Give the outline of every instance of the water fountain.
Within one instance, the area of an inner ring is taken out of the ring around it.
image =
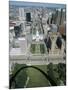
[[[37,29],[36,34],[36,41],[39,41],[40,39],[39,31]]]

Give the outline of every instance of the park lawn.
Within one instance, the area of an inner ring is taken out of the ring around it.
[[[38,53],[42,54],[45,54],[46,53],[46,49],[44,45],[45,44],[31,44],[30,51],[32,54],[40,54]]]
[[[16,88],[24,88],[25,85],[27,80],[27,77],[29,77],[29,80],[27,85],[25,86],[28,87],[43,87],[48,86],[51,84],[49,82],[42,73],[35,69],[31,68],[27,68],[23,70],[17,75],[16,80],[15,78],[17,85],[16,83]],[[33,65],[35,66],[42,70],[46,73],[47,73],[47,65]],[[16,64],[14,70],[13,69],[13,74],[15,74],[17,70],[18,70],[23,66],[27,66],[22,64],[20,65],[21,64]]]
[[[47,65],[33,65],[35,66],[42,70],[46,73],[47,73]]]
[[[28,68],[27,71],[27,76],[29,77],[29,81],[27,85],[27,87],[41,87],[50,86],[50,83],[49,82],[42,73],[37,70],[32,68]],[[37,65],[35,66],[41,69],[45,72],[46,72],[46,66],[44,65]]]
[[[31,67],[32,68],[27,68],[23,70],[17,75],[16,80],[16,88],[24,88],[25,84],[26,86],[26,88],[35,87],[42,87],[51,86],[51,85],[47,79],[48,78],[44,78],[46,77],[39,71]],[[54,75],[53,79],[54,77],[54,81],[58,84],[56,85],[60,85],[60,80],[58,72],[56,71],[57,69],[57,64],[53,64],[53,72],[52,74],[52,71],[50,76],[53,74]],[[47,74],[48,74],[48,65],[33,65],[35,66],[42,70]],[[28,66],[26,65],[22,65],[24,64],[19,65],[21,64],[16,64],[14,70],[13,69],[13,74],[15,74],[17,70],[23,66]],[[29,78],[27,85],[26,84],[27,80],[28,76]],[[58,80],[57,82],[57,78],[59,78]],[[51,69],[49,70],[51,71]]]

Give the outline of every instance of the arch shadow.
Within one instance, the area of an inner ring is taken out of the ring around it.
[[[20,71],[25,69],[26,68],[33,68],[37,70],[42,73],[45,77],[46,79],[47,77],[47,79],[50,83],[52,86],[57,86],[57,85],[54,80],[47,75],[44,71],[35,66],[26,66],[22,67],[18,70],[17,71],[10,79],[9,83],[9,87],[11,90],[12,82],[15,81],[15,77],[20,73]]]

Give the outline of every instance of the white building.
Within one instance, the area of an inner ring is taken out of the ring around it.
[[[19,19],[20,21],[24,21],[25,19],[25,17],[24,8],[19,8]]]
[[[21,49],[21,51],[23,54],[27,52],[27,41],[25,37],[20,37],[19,39],[18,37],[19,43],[19,45]]]

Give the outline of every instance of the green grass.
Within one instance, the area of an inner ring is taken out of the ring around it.
[[[15,80],[16,80],[16,88],[23,88],[27,80],[27,77],[29,77],[29,80],[26,87],[30,87],[28,88],[33,87],[41,87],[50,86],[50,84],[48,80],[47,81],[47,77],[46,79],[45,77],[42,73],[37,70],[33,68],[27,68],[23,70],[17,75],[17,76]],[[59,65],[55,64],[50,64],[48,65],[33,65],[35,66],[42,70],[49,75],[51,76],[49,77],[53,77],[51,78],[55,80],[54,81],[58,84],[56,85],[60,85],[60,81],[61,79],[59,77],[59,73],[57,71],[58,68],[56,67]],[[27,66],[22,64],[20,65],[21,64],[16,64],[13,71],[12,72],[14,75],[18,69],[19,70],[22,66]],[[63,79],[65,80],[64,76]],[[49,69],[49,74],[48,72]],[[58,81],[57,79],[58,77]],[[60,71],[60,73],[61,73],[61,72]],[[63,80],[62,79],[62,81],[63,81]]]
[[[31,45],[30,49],[31,53],[36,54],[40,54],[38,53],[43,54],[46,52],[44,44],[31,44]]]
[[[40,44],[40,51],[43,55],[45,53],[45,49],[44,44]]]
[[[31,44],[31,45],[30,49],[31,53],[35,53],[35,44]]]
[[[49,82],[42,73],[37,70],[32,68],[28,68],[27,70],[27,74],[29,77],[29,84],[28,82],[27,87],[40,87],[49,86]],[[35,66],[41,69],[45,72],[48,71],[46,69],[48,68],[44,65],[37,65]]]
[[[33,68],[27,68],[23,70],[17,75],[16,79],[15,77],[16,83],[16,87],[14,88],[23,88],[25,85],[27,78],[28,76],[29,78],[29,79],[28,83],[26,87],[38,87],[49,86],[49,82],[42,73],[37,70]],[[16,64],[13,71],[13,74],[15,74],[17,70],[19,70],[22,66],[26,66],[21,64],[20,66],[20,64]],[[34,65],[37,67],[41,69],[45,72],[47,73],[47,66],[45,65]]]

